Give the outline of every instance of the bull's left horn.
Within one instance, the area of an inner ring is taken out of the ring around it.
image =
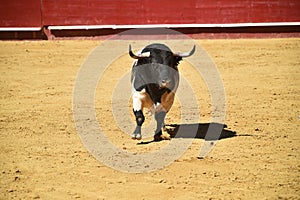
[[[196,48],[195,45],[194,45],[192,50],[189,52],[180,52],[172,54],[175,56],[179,56],[183,58],[184,57],[188,57],[194,54]]]
[[[135,55],[132,51],[131,45],[129,45],[129,54],[132,58],[137,59],[148,57],[150,57],[150,52],[145,52],[138,55]]]

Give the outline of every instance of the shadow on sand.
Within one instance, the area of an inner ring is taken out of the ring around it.
[[[236,132],[235,131],[227,130],[227,125],[223,124],[215,123],[197,123],[193,124],[172,124],[166,125],[166,130],[168,134],[169,134],[171,138],[198,138],[208,140],[217,140],[234,137],[236,136]]]
[[[204,139],[208,141],[213,140],[220,140],[222,139],[229,138],[237,136],[235,131],[227,130],[227,125],[218,123],[196,123],[192,124],[167,124],[165,127],[166,132],[170,135],[171,138],[193,138]],[[154,142],[159,142],[157,141],[151,140],[153,141],[146,141],[148,142],[143,141],[137,144],[148,144]]]

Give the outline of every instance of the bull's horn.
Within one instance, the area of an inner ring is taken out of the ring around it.
[[[131,45],[129,45],[129,54],[132,58],[137,59],[148,57],[150,57],[150,52],[145,52],[138,55],[136,55],[132,52]]]
[[[180,52],[172,54],[175,56],[185,57],[188,57],[194,54],[195,50],[195,45],[194,45],[192,50],[189,52]]]

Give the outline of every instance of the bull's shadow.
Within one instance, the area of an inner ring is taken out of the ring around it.
[[[228,130],[226,124],[214,123],[195,123],[193,124],[166,124],[165,126],[165,130],[170,136],[170,138],[191,138],[204,139],[208,141],[215,140],[219,140],[234,137],[238,136],[236,135],[238,134],[234,131]],[[151,140],[153,141],[143,141],[139,143],[138,144],[138,145],[147,144],[154,142],[159,142],[157,141]]]
[[[237,132],[226,129],[227,125],[226,124],[214,123],[195,123],[193,124],[170,124],[166,125],[165,129],[168,134],[169,134],[171,138],[196,138],[208,140],[219,140],[227,138],[235,137]]]

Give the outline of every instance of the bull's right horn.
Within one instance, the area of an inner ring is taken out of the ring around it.
[[[183,58],[186,57],[188,57],[194,54],[195,50],[195,45],[194,45],[192,50],[189,52],[183,52],[175,53],[174,56],[179,56]]]
[[[129,54],[132,58],[137,59],[148,57],[150,57],[150,52],[145,52],[138,55],[135,55],[132,51],[131,45],[129,45]]]

